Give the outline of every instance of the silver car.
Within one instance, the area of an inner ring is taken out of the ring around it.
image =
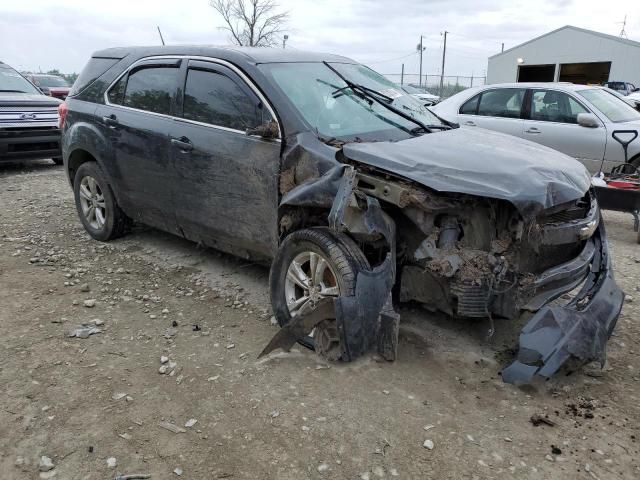
[[[598,172],[604,159],[603,171],[608,171],[625,160],[622,145],[612,138],[612,132],[620,130],[633,130],[640,133],[640,113],[604,87],[557,83],[511,83],[471,88],[457,94],[430,108],[437,114],[447,120],[459,123],[464,127],[490,129],[520,137],[555,149],[579,160],[593,173]],[[628,162],[640,167],[640,139],[628,145]],[[619,137],[624,140],[630,137],[620,134]]]

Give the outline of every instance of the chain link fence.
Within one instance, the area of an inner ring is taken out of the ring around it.
[[[486,77],[482,76],[465,76],[445,75],[442,80],[442,89],[440,88],[441,80],[441,75],[422,75],[422,83],[418,74],[383,74],[390,80],[398,84],[409,85],[417,87],[421,85],[430,93],[440,96],[442,99],[447,98],[467,88],[485,85],[486,81]]]

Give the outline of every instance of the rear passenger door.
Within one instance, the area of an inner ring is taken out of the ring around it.
[[[184,71],[184,94],[179,113],[180,119],[175,119],[171,135],[171,150],[173,170],[173,191],[175,214],[180,227],[188,238],[225,250],[241,254],[245,251],[271,255],[276,247],[278,238],[277,217],[278,195],[278,180],[281,144],[279,139],[271,140],[254,135],[247,135],[246,130],[274,120],[269,108],[243,75],[220,63],[190,59]]]
[[[461,126],[480,127],[516,136],[521,136],[522,130],[522,121],[521,117],[524,97],[527,89],[519,88],[496,88],[483,91],[460,106],[459,119]]]
[[[181,59],[150,59],[137,64],[114,84],[107,92],[107,105],[98,108],[97,114],[114,150],[109,174],[116,180],[120,204],[128,215],[141,222],[172,232],[177,232],[171,196],[171,183],[169,177],[170,149],[169,135],[173,122],[171,117],[175,105],[180,73]]]
[[[523,138],[545,145],[575,158],[584,163],[591,172],[597,172],[605,152],[606,138],[606,131],[603,123],[596,128],[581,127],[576,120],[579,113],[592,113],[576,99],[565,92],[551,89],[533,89],[529,97],[527,111],[528,115],[523,124]]]

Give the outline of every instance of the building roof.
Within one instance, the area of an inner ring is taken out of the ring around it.
[[[490,59],[502,55],[543,38],[554,34],[560,31],[568,29],[591,35],[598,36],[608,40],[622,43],[631,46],[640,47],[640,42],[619,37],[573,26],[567,25],[532,39],[494,55],[489,57]]]
[[[354,61],[346,57],[336,55],[292,49],[260,47],[219,46],[205,45],[167,45],[165,46],[139,46],[111,48],[95,52],[93,57],[123,58],[130,54],[137,56],[166,55],[197,55],[218,57],[241,56],[247,61],[258,63],[301,62],[317,62],[328,61],[353,63]]]

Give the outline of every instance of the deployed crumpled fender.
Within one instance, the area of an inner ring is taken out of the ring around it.
[[[355,209],[349,206],[354,199],[355,170],[351,166],[340,165],[313,182],[308,182],[294,189],[282,199],[282,204],[312,206],[323,205],[329,195],[333,194],[333,202],[329,218],[329,226],[336,231],[349,231],[349,224],[358,224],[370,235],[380,235],[385,239],[389,249],[385,259],[381,264],[369,271],[358,271],[354,295],[322,300],[314,310],[295,317],[276,334],[259,356],[265,355],[278,348],[288,351],[295,343],[309,334],[317,324],[328,318],[335,318],[341,338],[342,359],[348,362],[355,359],[376,346],[380,355],[389,360],[395,360],[400,317],[393,309],[391,291],[395,281],[396,254],[395,249],[395,223],[381,208],[377,199],[364,195],[366,210]],[[345,221],[345,212],[350,207],[350,220]]]
[[[556,373],[569,358],[574,358],[583,363],[599,360],[603,367],[606,359],[606,344],[616,324],[624,299],[624,294],[614,280],[603,223],[592,238],[596,248],[596,256],[593,261],[590,272],[582,289],[569,304],[562,306],[548,305],[539,310],[523,329],[520,336],[518,358],[501,372],[503,380],[508,383],[530,383],[536,374],[547,379]]]

